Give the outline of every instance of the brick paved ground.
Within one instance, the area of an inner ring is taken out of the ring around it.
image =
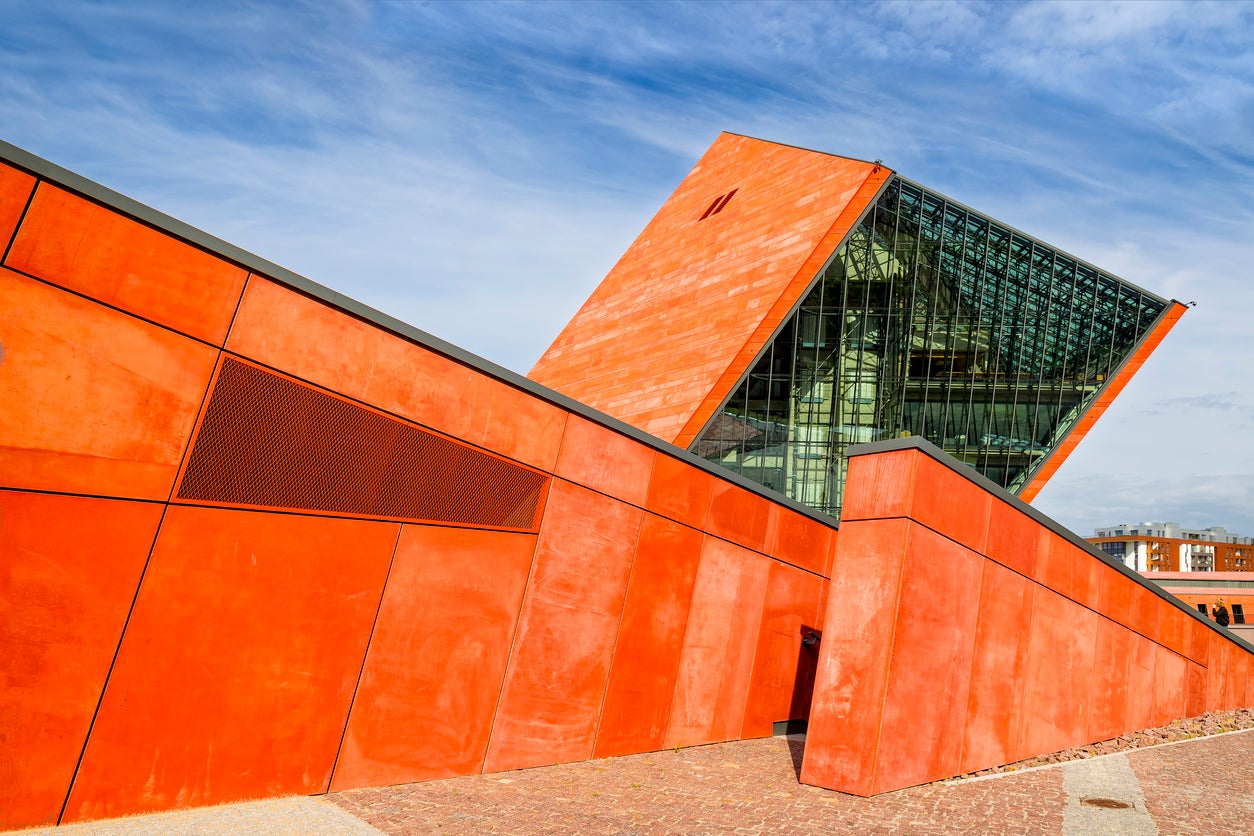
[[[748,834],[771,833],[808,834],[1056,834],[1086,836],[1091,833],[1231,834],[1254,833],[1254,731],[1244,731],[1003,774],[922,786],[865,799],[801,785],[797,779],[804,743],[800,739],[772,738],[384,788],[363,789],[313,798],[291,798],[97,822],[32,832],[48,836],[205,836],[242,833],[353,836],[374,832],[393,834]],[[1124,797],[1135,809],[1120,811],[1078,809],[1084,797]]]
[[[818,833],[883,833],[948,834],[957,832],[1060,833],[1066,798],[1060,769],[1048,769],[956,785],[934,784],[865,799],[801,785],[797,778],[803,743],[796,739],[770,738],[511,772],[333,794],[328,799],[387,833],[505,834]]]
[[[1243,732],[1179,744],[1138,750],[1127,754],[1133,770],[1146,792],[1147,809],[1163,834],[1239,834],[1254,833],[1254,732]]]

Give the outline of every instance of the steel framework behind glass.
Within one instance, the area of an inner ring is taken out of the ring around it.
[[[894,177],[815,281],[810,291],[690,448],[698,454],[822,512],[839,516],[849,444],[919,434],[1013,493],[1019,490],[1095,399],[1099,391],[1168,307],[1167,302],[902,178]]]

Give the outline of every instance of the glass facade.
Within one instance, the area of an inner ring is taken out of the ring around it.
[[[1095,399],[1098,391],[1167,308],[1167,302],[896,176],[814,282],[813,287],[690,448],[702,456],[822,512],[838,517],[846,469],[845,451],[849,444],[919,434],[1012,492],[1019,490]]]

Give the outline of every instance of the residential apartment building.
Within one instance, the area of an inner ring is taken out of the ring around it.
[[[1126,566],[1138,572],[1237,572],[1254,571],[1254,538],[1241,536],[1227,531],[1223,526],[1214,526],[1204,529],[1186,529],[1176,522],[1142,522],[1095,529],[1095,536],[1088,539],[1106,554],[1123,561]]]

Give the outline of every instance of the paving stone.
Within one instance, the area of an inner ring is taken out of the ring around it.
[[[1013,834],[1100,832],[1121,832],[1113,817],[1086,824],[1070,812],[1077,796],[1129,796],[1141,818],[1129,819],[1124,833],[1247,833],[1254,818],[1254,785],[1249,768],[1254,761],[1254,730],[1125,751],[1114,755],[919,786],[864,799],[798,783],[804,744],[804,738],[767,738],[507,772],[337,793],[318,798],[291,798],[136,817],[24,832],[41,836],[214,836],[221,834],[307,834],[311,836],[365,836],[373,834],[711,834]]]

